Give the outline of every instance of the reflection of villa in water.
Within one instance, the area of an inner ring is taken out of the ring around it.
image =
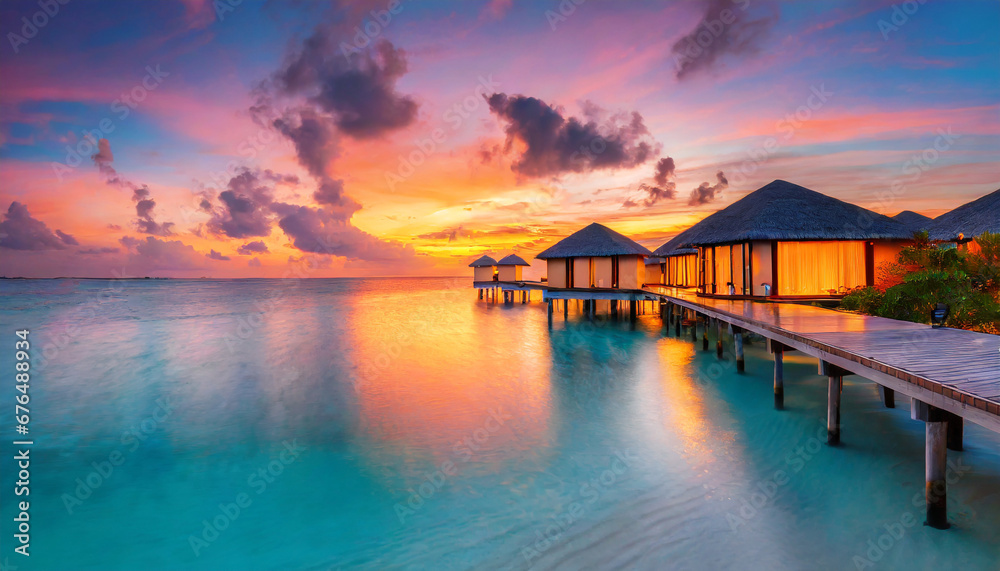
[[[827,443],[840,444],[843,376],[859,375],[875,383],[884,408],[894,408],[896,391],[910,397],[912,418],[926,423],[926,525],[937,528],[948,528],[945,473],[948,449],[962,450],[965,419],[1000,433],[1000,336],[946,328],[932,331],[928,325],[828,310],[803,303],[838,299],[855,287],[876,285],[876,266],[895,259],[902,247],[914,241],[914,231],[927,228],[931,241],[955,243],[959,248],[970,248],[970,239],[984,232],[1000,232],[1000,189],[932,221],[913,212],[894,219],[778,179],[700,221],[650,253],[644,246],[596,222],[566,237],[535,257],[546,261],[547,277],[538,282],[520,280],[524,260],[512,255],[500,261],[501,271],[494,278],[494,259],[484,256],[475,262],[475,287],[503,291],[505,302],[541,289],[547,308],[549,330],[553,330],[553,306],[561,300],[565,321],[569,319],[569,302],[575,299],[589,320],[605,311],[615,318],[626,301],[634,325],[640,302],[658,303],[665,331],[673,324],[677,338],[685,326],[695,341],[701,326],[702,350],[709,350],[709,333],[714,333],[718,358],[728,362],[723,341],[729,331],[737,372],[744,372],[744,337],[748,332],[766,337],[768,352],[774,356],[774,408],[784,408],[783,354],[795,350],[819,360],[819,373],[828,377]]]

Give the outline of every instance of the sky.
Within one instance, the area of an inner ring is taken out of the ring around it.
[[[9,277],[333,277],[470,274],[467,264],[478,256],[516,253],[533,262],[525,277],[545,274],[535,254],[588,223],[597,221],[654,248],[692,224],[777,178],[890,215],[910,209],[932,217],[1000,188],[1000,7],[997,1],[815,1],[715,0],[670,2],[381,0],[350,2],[255,2],[251,0],[153,0],[132,5],[88,0],[32,0],[0,3],[0,250],[0,274]]]

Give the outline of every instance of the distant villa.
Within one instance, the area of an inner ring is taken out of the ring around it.
[[[548,290],[613,290],[625,292],[660,286],[690,288],[707,297],[806,299],[839,298],[856,287],[875,285],[877,266],[895,260],[902,247],[913,242],[915,232],[927,231],[932,241],[955,243],[961,247],[975,247],[972,238],[985,232],[1000,232],[1000,189],[933,219],[908,210],[890,217],[783,180],[775,180],[688,228],[652,252],[634,240],[596,222],[564,238],[535,257],[546,262]],[[511,254],[498,263],[486,255],[473,262],[477,287],[488,281],[521,282],[521,267],[528,265],[522,258]]]

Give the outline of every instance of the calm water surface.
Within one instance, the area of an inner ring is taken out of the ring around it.
[[[557,314],[550,332],[543,304],[491,305],[477,300],[467,278],[274,281],[0,281],[3,336],[0,367],[13,371],[15,329],[30,328],[33,365],[31,388],[31,557],[13,555],[13,438],[2,439],[3,559],[25,570],[632,569],[857,569],[865,557],[878,569],[997,569],[1000,558],[1000,436],[967,423],[965,452],[948,454],[956,464],[948,503],[953,529],[943,532],[922,527],[923,459],[923,424],[909,419],[906,398],[893,410],[881,409],[872,383],[849,376],[843,394],[843,447],[823,445],[826,381],[804,356],[786,359],[786,411],[772,410],[771,365],[761,342],[748,345],[746,375],[687,340],[665,335],[657,317],[642,315],[634,332],[625,324]],[[6,383],[0,408],[0,430],[13,437],[13,389]]]

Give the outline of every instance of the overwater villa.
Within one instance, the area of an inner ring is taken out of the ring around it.
[[[645,275],[644,284],[647,285],[662,284],[665,267],[665,258],[661,257],[648,257],[644,260],[645,268]]]
[[[932,241],[945,242],[953,242],[962,247],[974,249],[978,247],[972,240],[985,232],[1000,233],[1000,189],[975,200],[958,207],[934,219],[929,231],[929,236]]]
[[[537,255],[536,259],[547,260],[548,288],[588,288],[637,290],[642,287],[645,277],[644,259],[652,254],[649,250],[633,240],[598,223],[594,223],[574,233]]]
[[[514,254],[510,254],[497,262],[497,275],[498,281],[522,281],[522,267],[531,265],[520,257]]]
[[[866,209],[782,180],[776,180],[709,216],[676,237],[675,246],[697,247],[697,274],[699,294],[710,296],[809,298],[840,297],[857,286],[874,285],[876,267],[883,261],[892,261],[905,243],[912,240],[912,231],[902,223]]]
[[[698,257],[698,252],[697,248],[682,247],[683,237],[679,235],[653,251],[654,256],[662,257],[663,261],[661,275],[662,281],[646,283],[653,284],[678,287],[697,287],[698,283],[697,263]]]
[[[905,225],[913,232],[917,232],[929,230],[933,221],[931,218],[913,211],[907,210],[892,216],[893,219]]]
[[[495,276],[497,263],[491,256],[484,255],[468,265],[474,269],[474,282],[490,282],[495,281]]]

